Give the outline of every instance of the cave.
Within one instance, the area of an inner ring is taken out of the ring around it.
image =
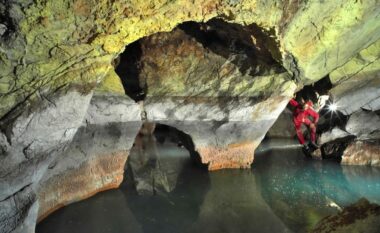
[[[121,187],[125,186],[127,190],[133,190],[140,195],[166,195],[175,189],[185,170],[198,169],[203,169],[207,168],[201,162],[199,154],[195,151],[194,144],[190,136],[173,127],[157,123],[145,122],[142,126],[136,138],[132,147],[125,166],[124,178]]]
[[[0,0],[0,166],[0,233],[87,232],[243,232],[378,232],[380,220],[380,34],[379,7],[377,1],[224,1],[220,0],[192,1],[109,1],[75,0],[8,1]]]

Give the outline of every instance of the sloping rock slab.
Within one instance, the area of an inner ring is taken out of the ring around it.
[[[341,213],[327,217],[321,220],[311,232],[316,233],[338,233],[355,232],[378,233],[380,228],[380,206],[378,205],[369,203],[366,199],[363,198],[351,206],[345,207]]]

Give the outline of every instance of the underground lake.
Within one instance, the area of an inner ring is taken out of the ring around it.
[[[37,233],[91,232],[98,233],[116,233],[120,232],[147,233],[184,232],[195,233],[200,232],[215,233],[224,232],[237,233],[260,232],[268,233],[277,232],[310,232],[322,218],[335,213],[365,197],[369,202],[380,204],[380,167],[347,166],[341,165],[335,161],[319,161],[306,158],[295,140],[265,140],[257,150],[252,168],[245,170],[223,170],[210,173],[195,166],[190,159],[187,150],[170,141],[158,143],[155,152],[160,155],[162,165],[173,163],[180,167],[176,186],[170,193],[147,193],[139,195],[133,185],[123,182],[120,188],[99,193],[88,199],[62,208],[52,214],[38,224],[36,229]]]

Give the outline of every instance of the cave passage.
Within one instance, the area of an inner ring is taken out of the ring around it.
[[[180,166],[180,173],[177,178],[175,188],[169,192],[158,192],[154,195],[136,192],[126,186],[122,186],[118,189],[100,193],[91,198],[60,209],[37,225],[36,233],[53,232],[59,233],[68,232],[76,233],[83,232],[132,232],[136,233],[197,232],[239,232],[243,233],[254,232],[309,232],[319,220],[331,214],[338,213],[340,209],[353,203],[363,197],[374,203],[380,204],[380,168],[372,167],[343,166],[327,161],[315,161],[306,159],[300,150],[296,148],[288,149],[273,149],[263,148],[264,153],[257,153],[252,169],[248,170],[226,170],[209,173],[201,169],[194,167],[188,158],[185,163],[179,163],[175,161],[184,150],[167,136],[164,143],[160,138],[155,142],[157,148],[161,148],[160,153],[172,154],[174,151],[178,156],[171,156],[171,166]],[[273,139],[271,144],[294,145],[294,140],[277,142]],[[165,148],[160,146],[167,144]]]
[[[145,92],[143,88],[140,84],[140,58],[142,53],[139,40],[127,45],[125,50],[115,61],[116,66],[115,71],[121,79],[124,88],[126,96],[127,95],[134,100],[137,101],[143,100],[145,96]]]
[[[178,178],[181,174],[184,167],[189,163],[196,168],[205,170],[206,166],[202,164],[199,154],[195,151],[194,144],[190,136],[175,128],[167,125],[157,123],[145,122],[135,140],[126,164],[124,179],[123,183],[128,186],[128,189],[134,189],[140,194],[154,195],[168,193],[175,189]]]
[[[295,93],[294,98],[300,104],[310,101],[313,103],[313,108],[319,115],[319,119],[316,132],[317,138],[317,144],[320,144],[321,135],[332,130],[335,127],[344,130],[346,124],[349,118],[340,112],[339,108],[332,110],[330,106],[334,104],[334,100],[330,93],[330,91],[333,86],[328,75],[326,77],[311,85],[305,85],[302,89]],[[265,139],[282,138],[290,138],[297,139],[295,128],[293,121],[293,113],[296,108],[288,104],[266,135]],[[321,150],[320,159],[331,159],[340,162],[344,151],[349,144],[355,137],[349,136],[338,140],[336,140],[332,143],[327,143],[321,146]],[[310,131],[303,123],[301,127],[306,142],[310,140]],[[308,118],[313,121],[312,117]]]

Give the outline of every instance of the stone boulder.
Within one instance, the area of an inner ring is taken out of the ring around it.
[[[358,140],[363,140],[380,139],[380,116],[373,112],[369,111],[364,111],[360,110],[352,114],[349,119],[345,127],[346,131],[350,134],[356,136]]]
[[[321,220],[315,227],[311,232],[315,233],[319,233],[358,232],[375,233],[379,231],[380,227],[380,206],[376,204],[371,204],[365,199],[361,199],[355,203],[349,206],[344,208],[343,211],[337,214],[329,216]]]
[[[296,133],[293,122],[293,114],[290,109],[286,108],[284,110],[279,116],[275,122],[269,130],[266,135],[266,137],[271,138],[294,138],[296,135]]]
[[[343,123],[341,126],[337,126],[331,130],[322,134],[320,141],[325,152],[325,156],[329,157],[333,153],[338,152],[336,156],[341,158],[343,164],[356,165],[369,165],[378,166],[380,155],[379,151],[380,147],[380,119],[378,110],[380,109],[380,75],[380,39],[367,48],[362,50],[347,63],[330,73],[330,80],[334,86],[330,91],[335,103],[337,104],[339,113],[338,117],[348,119],[339,121]]]
[[[286,106],[296,86],[287,73],[272,58],[261,59],[261,53],[255,48],[246,44],[243,38],[231,39],[218,31],[230,30],[229,25],[223,24],[212,24],[211,29],[204,29],[198,25],[184,25],[182,29],[177,29],[170,33],[161,33],[141,40],[140,83],[142,89],[147,90],[144,102],[144,107],[148,120],[171,126],[191,136],[196,150],[200,155],[203,163],[208,165],[209,170],[228,168],[247,168],[251,165],[255,148],[259,145],[265,134]]]
[[[380,142],[355,141],[355,142],[349,144],[345,150],[344,150],[341,163],[347,165],[361,165],[380,166]]]
[[[341,158],[341,163],[348,165],[366,165],[379,166],[380,156],[380,118],[375,112],[360,110],[350,116],[343,130],[336,127],[331,130],[322,134],[319,142],[322,143],[322,150],[324,158]]]

